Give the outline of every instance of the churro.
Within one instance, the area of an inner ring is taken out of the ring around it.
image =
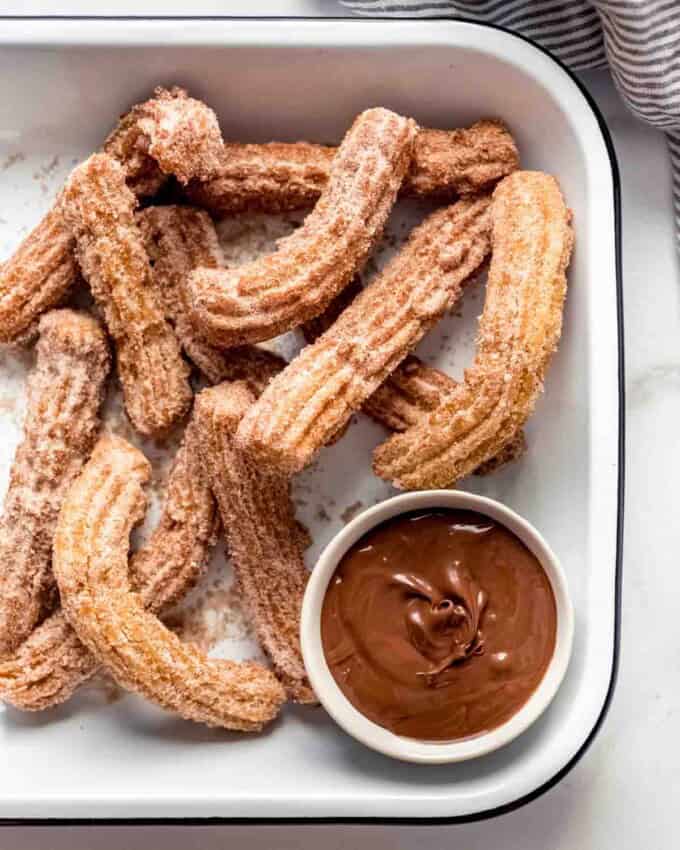
[[[167,89],[158,87],[152,98],[131,108],[106,140],[103,151],[123,164],[129,187],[138,196],[155,195],[168,175],[173,175],[183,184],[194,178],[204,181],[213,177],[219,172],[223,145],[220,129],[215,113],[201,101],[189,97],[186,91],[178,87]]]
[[[204,391],[197,397],[195,415],[199,426],[203,462],[218,503],[235,573],[245,606],[254,624],[257,637],[292,699],[301,702],[315,702],[315,697],[307,680],[299,643],[299,627],[301,603],[308,576],[304,563],[299,533],[290,496],[290,481],[286,477],[263,468],[234,446],[233,437],[241,419],[255,399],[245,383],[223,384]]]
[[[503,467],[514,462],[518,459],[523,456],[527,449],[526,436],[524,430],[519,430],[510,441],[505,444],[497,454],[481,464],[475,469],[473,474],[480,476],[484,476],[493,474]]]
[[[508,443],[512,442],[532,412],[561,331],[563,303],[566,291],[566,272],[573,241],[569,214],[555,178],[542,173],[522,171],[505,178],[494,191],[491,214],[493,251],[484,310],[480,322],[477,355],[463,382],[423,421],[388,440],[375,451],[374,466],[376,473],[404,489],[450,486],[500,452]]]
[[[133,107],[120,121],[105,143],[105,152],[118,159],[124,167],[128,184],[137,196],[154,195],[170,174],[175,174],[183,183],[194,177],[205,180],[213,176],[220,163],[222,140],[215,113],[204,104],[187,96],[183,90],[176,88],[169,90],[158,88],[152,99]],[[19,246],[13,255],[0,268],[0,343],[20,343],[22,337],[43,311],[60,304],[78,278],[76,261],[73,255],[74,241],[72,233],[64,222],[58,198],[54,206]]]
[[[217,517],[216,504],[199,458],[199,443],[196,423],[192,420],[187,427],[170,472],[159,522],[149,539],[130,559],[130,578],[145,607],[155,613],[163,612],[179,600],[193,587],[204,572],[216,533]],[[60,608],[43,621],[13,654],[0,660],[0,699],[23,710],[42,710],[65,701],[100,668],[98,661],[79,639]]]
[[[439,405],[440,401],[455,389],[457,382],[443,371],[427,365],[414,355],[408,355],[364,403],[361,411],[391,431],[401,432],[421,421]],[[362,290],[361,282],[357,278],[336,298],[323,314],[302,326],[303,333],[308,342],[313,342],[333,324]],[[475,475],[488,475],[517,459],[527,450],[524,432],[520,430],[514,440],[503,448],[499,454],[475,470]]]
[[[385,109],[372,109],[361,114],[350,129],[333,161],[329,182],[313,210],[299,229],[280,241],[276,252],[239,268],[231,270],[197,269],[190,276],[191,318],[199,332],[214,343],[226,347],[267,339],[292,328],[321,313],[364,264],[372,247],[380,236],[411,157],[417,125]]]
[[[408,241],[382,272],[352,303],[315,343],[306,347],[279,376],[273,379],[258,401],[244,417],[237,434],[237,443],[251,452],[263,462],[283,472],[293,473],[303,468],[321,447],[373,393],[460,295],[464,282],[479,269],[490,249],[489,197],[481,196],[462,200],[431,215],[413,231]]]
[[[187,594],[204,574],[217,531],[217,507],[198,455],[200,445],[197,425],[193,416],[187,427],[169,475],[160,518],[155,529],[148,540],[130,559],[131,580],[147,609],[155,613],[166,610]]]
[[[162,436],[187,413],[192,399],[188,367],[182,358],[176,337],[165,319],[160,300],[151,283],[149,263],[140,233],[134,219],[135,197],[125,184],[125,170],[116,160],[105,154],[95,154],[75,169],[65,187],[61,204],[65,220],[76,236],[76,252],[82,270],[103,313],[109,331],[115,342],[118,372],[122,385],[126,410],[134,427],[144,435]]]
[[[64,228],[60,210],[56,205],[25,238],[10,259],[0,266],[0,343],[16,343],[35,321],[39,315],[62,301],[78,276],[77,264],[73,255],[74,240],[70,232]]]
[[[53,562],[65,613],[83,643],[110,672],[118,684],[187,719],[213,726],[255,732],[275,717],[286,695],[272,672],[255,663],[212,660],[194,646],[184,644],[151,613],[145,610],[141,598],[131,590],[128,574],[128,551],[130,530],[143,516],[146,501],[142,487],[149,477],[149,466],[142,454],[121,438],[108,435],[99,441],[79,478],[72,485],[62,507],[55,537]]]
[[[269,380],[285,366],[285,361],[273,353],[253,346],[244,346],[224,351],[217,349],[202,339],[188,318],[189,307],[185,285],[188,274],[199,266],[206,268],[223,268],[223,258],[214,226],[208,214],[195,208],[183,206],[147,207],[137,214],[137,219],[152,266],[152,280],[160,296],[166,318],[173,327],[178,340],[185,353],[212,384],[225,380],[247,380],[252,390],[258,395]]]
[[[328,182],[336,148],[304,142],[290,143],[273,142],[266,144],[225,144],[217,177],[205,182],[191,181],[186,189],[191,202],[207,209],[218,217],[246,210],[258,210],[271,213],[310,207],[317,201]],[[401,189],[401,194],[452,199],[456,196],[482,192],[518,167],[519,159],[514,140],[502,122],[493,120],[481,120],[467,128],[452,130],[420,129],[415,142],[412,160]]]
[[[36,624],[56,603],[56,589],[51,568],[52,539],[59,511],[67,489],[79,473],[95,442],[100,422],[99,413],[110,363],[105,334],[96,319],[68,310],[56,310],[44,315],[40,322],[36,364],[28,380],[28,400],[23,429],[23,440],[15,452],[0,528],[0,657],[12,653],[31,632]]]

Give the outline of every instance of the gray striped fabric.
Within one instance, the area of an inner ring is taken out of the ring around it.
[[[609,66],[614,80],[626,102],[635,115],[666,132],[673,173],[673,198],[677,234],[680,242],[680,0],[480,0],[469,2],[462,0],[343,0],[343,4],[358,14],[395,17],[413,16],[426,17],[449,14],[499,25],[515,31],[541,44],[574,70]]]

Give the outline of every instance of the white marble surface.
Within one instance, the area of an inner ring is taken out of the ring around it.
[[[386,848],[437,848],[453,846],[474,850],[637,850],[642,847],[663,850],[677,846],[674,811],[680,791],[677,749],[680,738],[680,665],[677,654],[677,598],[680,591],[680,571],[677,566],[677,523],[675,485],[680,475],[680,443],[676,435],[680,412],[680,280],[670,213],[670,175],[662,136],[631,119],[604,73],[584,77],[605,115],[614,138],[622,174],[624,287],[626,318],[627,415],[627,487],[624,565],[623,626],[619,682],[610,714],[599,737],[579,765],[552,791],[520,810],[492,821],[448,828],[332,827],[69,828],[0,828],[0,850],[103,848],[134,850],[162,845],[169,850],[224,847],[271,848]],[[0,11],[5,14],[151,13],[176,15],[185,9],[193,14],[338,14],[338,8],[332,0],[272,0],[268,2],[139,2],[120,0],[116,3],[64,2],[1,2]]]

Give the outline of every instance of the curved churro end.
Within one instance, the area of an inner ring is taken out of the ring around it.
[[[462,200],[449,207],[436,211],[414,230],[400,251],[370,285],[359,294],[352,303],[314,344],[306,347],[266,389],[259,400],[244,417],[237,434],[237,444],[248,451],[267,467],[291,474],[302,469],[320,449],[364,403],[460,295],[465,281],[475,274],[487,256],[490,246],[489,196],[481,196]]]
[[[215,215],[224,216],[247,210],[255,210],[272,213],[312,207],[328,183],[336,148],[306,142],[288,143],[273,142],[266,144],[225,144],[218,176],[206,182],[191,181],[187,187],[187,194],[192,203],[205,208]],[[498,120],[482,120],[464,129],[444,130],[420,129],[416,139],[411,163],[400,192],[406,195],[427,196],[451,200],[457,196],[487,191],[500,179],[515,170],[519,164],[517,147],[506,126]]]
[[[329,181],[316,206],[299,229],[280,241],[277,252],[236,269],[196,269],[189,277],[190,317],[198,331],[217,345],[227,347],[268,339],[293,328],[323,311],[363,265],[381,233],[409,163],[417,128],[414,122],[384,109],[371,109],[361,114],[350,129],[333,161]]]
[[[41,711],[63,703],[68,700],[79,686],[90,679],[99,668],[99,663],[79,639],[62,610],[58,609],[37,626],[15,652],[0,659],[0,700],[24,711]]]
[[[133,107],[122,119],[106,141],[104,150],[122,163],[129,187],[137,196],[151,196],[157,193],[170,174],[175,174],[182,183],[194,178],[205,181],[217,172],[222,156],[222,140],[215,114],[204,104],[187,96],[182,89],[159,90],[151,100]],[[65,225],[58,198],[52,208],[0,268],[0,342],[17,344],[41,313],[61,303],[79,276],[73,252],[74,240],[71,230]]]
[[[144,435],[162,436],[187,414],[193,397],[189,381],[189,368],[182,358],[176,337],[165,319],[158,295],[151,283],[149,262],[134,218],[135,198],[125,183],[124,169],[116,160],[105,154],[95,154],[73,171],[64,189],[62,204],[65,220],[76,236],[76,249],[81,268],[102,311],[109,331],[115,342],[118,368],[128,415],[135,428]]]
[[[520,429],[511,440],[503,446],[497,454],[482,464],[474,470],[474,474],[480,476],[484,476],[496,473],[500,469],[518,460],[524,455],[527,450],[527,444],[525,432]]]
[[[257,636],[291,698],[299,702],[315,702],[316,698],[308,682],[300,650],[299,628],[301,605],[308,574],[304,565],[302,539],[290,497],[290,483],[287,478],[267,471],[234,446],[233,436],[243,415],[252,405],[254,397],[244,382],[222,384],[201,392],[197,398],[195,412],[200,434],[203,462],[218,503],[234,569],[246,609],[252,618]]]
[[[555,178],[540,172],[518,171],[504,179],[494,191],[492,207],[492,240],[493,250],[484,309],[479,328],[477,356],[463,380],[425,420],[401,434],[393,436],[376,450],[373,463],[376,473],[404,489],[451,486],[512,443],[530,415],[543,386],[544,377],[561,332],[563,303],[566,291],[566,273],[573,242],[570,215]]]
[[[188,319],[187,275],[196,267],[219,268],[224,265],[216,231],[211,219],[204,211],[182,206],[147,207],[137,214],[137,219],[152,266],[152,279],[159,293],[165,312],[186,355],[212,383],[228,380],[246,380],[253,391],[258,395],[273,376],[285,367],[285,361],[273,353],[254,346],[244,346],[222,351],[205,342]]]
[[[514,139],[502,121],[487,119],[476,122],[468,128],[453,130],[424,129],[419,132],[416,140],[412,164],[404,184],[405,192],[412,195],[450,198],[489,190],[502,178],[519,168],[519,155]]]
[[[216,115],[207,105],[189,96],[185,90],[177,87],[166,89],[160,87],[155,90],[153,98],[135,106],[125,115],[105,142],[104,151],[123,163],[130,188],[139,196],[156,194],[167,175],[173,175],[184,184],[191,179],[208,180],[218,172],[222,153],[223,142]]]
[[[139,121],[139,126],[149,139],[149,152],[164,173],[173,175],[183,184],[191,179],[208,180],[218,172],[222,153],[223,142],[216,114],[204,103],[188,96],[185,90],[177,87],[167,90],[159,87],[155,91],[153,99],[147,102],[146,108]]]
[[[170,472],[159,521],[150,538],[130,560],[131,579],[144,604],[152,612],[162,611],[176,602],[190,590],[205,571],[210,551],[215,541],[217,520],[217,507],[200,461],[197,429],[193,419],[188,426]],[[99,662],[78,638],[62,611],[58,609],[38,626],[13,654],[0,659],[0,699],[26,711],[42,710],[64,702],[99,669]]]
[[[110,364],[106,336],[96,319],[71,310],[55,310],[44,315],[40,321],[36,365],[29,377],[27,407],[23,427],[23,439],[15,453],[0,526],[0,657],[14,652],[28,636],[41,618],[53,608],[56,601],[56,588],[51,568],[52,539],[60,507],[67,489],[80,471],[94,444],[100,424],[99,413]]]
[[[130,589],[127,566],[130,530],[143,516],[145,505],[143,487],[150,475],[149,464],[140,452],[122,439],[108,434],[99,441],[88,464],[71,488],[61,510],[54,546],[54,569],[58,582],[64,611],[81,640],[121,686],[141,694],[162,707],[191,720],[230,729],[255,731],[275,717],[286,695],[273,674],[258,664],[211,660],[193,646],[185,645],[152,614],[144,610],[141,598]]]
[[[72,234],[64,225],[61,212],[57,203],[22,242],[10,259],[0,266],[0,342],[17,344],[41,313],[62,301],[79,276],[73,252],[74,240]]]

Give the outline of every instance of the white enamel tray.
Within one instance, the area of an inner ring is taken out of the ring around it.
[[[536,524],[554,548],[567,573],[576,613],[574,657],[562,688],[547,713],[512,745],[472,763],[435,767],[400,764],[369,751],[343,734],[320,709],[286,709],[280,722],[260,737],[229,735],[181,722],[131,697],[110,699],[100,686],[86,689],[71,703],[40,717],[0,709],[0,819],[301,819],[457,820],[497,813],[532,798],[559,779],[580,756],[599,725],[611,694],[616,669],[622,487],[621,308],[617,266],[618,192],[615,162],[604,126],[575,81],[556,62],[529,43],[496,29],[453,21],[4,21],[0,35],[0,256],[5,257],[48,205],[72,164],[98,146],[116,116],[159,84],[182,83],[218,110],[225,138],[336,141],[359,110],[379,104],[413,116],[424,126],[458,127],[482,116],[502,116],[516,135],[524,166],[557,174],[574,213],[577,244],[571,268],[563,341],[550,372],[546,391],[528,428],[529,454],[495,477],[465,481],[464,488],[500,499]],[[360,417],[340,444],[328,450],[296,486],[297,508],[316,539],[309,563],[349,515],[391,493],[370,471],[370,452],[385,432]],[[471,290],[459,315],[447,318],[422,346],[423,357],[459,375],[470,358],[476,318],[481,310],[483,290]],[[23,379],[32,357],[0,355],[0,486],[4,488],[21,421]],[[232,610],[219,636],[222,653],[251,653]],[[411,205],[394,215],[390,231],[398,237],[420,211]],[[233,607],[233,594],[222,590],[216,597]],[[146,447],[159,468],[164,452]]]

